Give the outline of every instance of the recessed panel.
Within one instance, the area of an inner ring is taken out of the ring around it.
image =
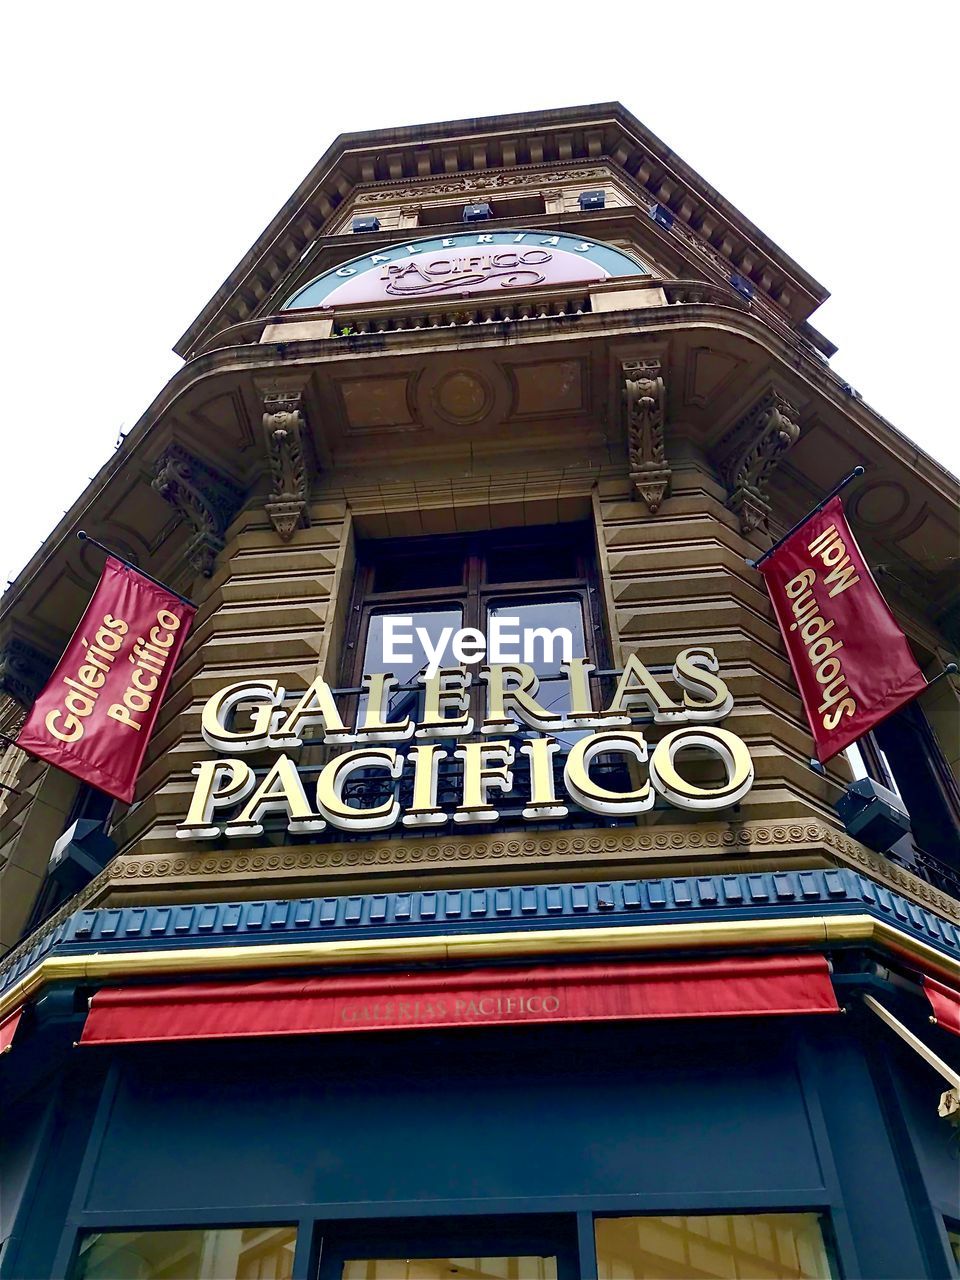
[[[338,385],[348,429],[351,433],[387,429],[408,429],[414,425],[407,398],[408,379],[405,375],[384,377],[371,377],[343,380]]]
[[[566,360],[514,366],[511,372],[517,388],[515,417],[541,416],[545,414],[572,413],[582,410],[584,398],[584,377],[583,362],[579,360]]]

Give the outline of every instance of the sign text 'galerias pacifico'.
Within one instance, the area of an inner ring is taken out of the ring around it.
[[[471,673],[462,667],[444,667],[417,677],[423,703],[416,722],[406,714],[390,720],[399,681],[390,673],[365,674],[358,722],[348,727],[333,690],[321,679],[314,680],[292,703],[276,679],[251,680],[226,686],[207,700],[202,713],[202,738],[222,756],[196,764],[193,796],[176,836],[186,840],[259,837],[267,816],[281,817],[290,833],[307,834],[333,827],[350,832],[382,832],[400,823],[409,828],[496,822],[500,816],[495,799],[514,792],[514,767],[524,756],[522,818],[532,822],[562,819],[572,805],[605,816],[633,817],[652,808],[657,795],[676,806],[696,811],[718,811],[736,804],[751,788],[755,774],[748,750],[739,736],[715,724],[732,710],[733,701],[710,647],[682,650],[671,669],[676,695],[633,655],[627,661],[607,706],[595,707],[590,677],[595,665],[583,657],[561,663],[568,707],[563,713],[542,705],[538,675],[525,663],[492,664],[480,669],[483,715],[476,727],[470,704]],[[440,766],[452,756],[460,763],[459,802],[450,814],[438,802]],[[314,742],[345,747],[317,771],[300,770],[290,752]],[[389,784],[385,798],[364,807],[349,802],[357,780],[373,776]],[[598,764],[613,759],[626,763],[627,788],[612,790],[602,784]],[[668,731],[650,746],[635,720],[650,720]],[[265,771],[255,769],[242,757],[260,752],[280,752]],[[409,802],[401,806],[398,782],[407,772]],[[564,760],[559,788],[557,757]],[[388,743],[411,743],[405,752]],[[683,773],[676,759],[684,752]]]

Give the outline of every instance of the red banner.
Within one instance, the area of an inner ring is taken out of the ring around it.
[[[960,1036],[960,992],[924,974],[922,979],[925,992],[934,1011],[933,1021]]]
[[[157,713],[196,609],[115,559],[109,557],[93,597],[48,684],[40,694],[16,741],[21,748],[124,802],[132,801],[137,779]]]
[[[820,761],[827,761],[924,690],[926,682],[845,521],[841,501],[836,496],[760,564],[799,688]]]

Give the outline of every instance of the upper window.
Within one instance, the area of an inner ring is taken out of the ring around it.
[[[389,720],[422,719],[424,690],[419,679],[442,636],[470,627],[487,637],[498,622],[504,628],[506,644],[517,634],[521,658],[539,677],[538,703],[550,711],[569,711],[569,685],[560,665],[566,656],[557,637],[564,631],[571,635],[571,657],[587,657],[601,670],[609,666],[594,576],[595,557],[590,524],[567,524],[478,534],[359,544],[357,578],[341,678],[343,687],[355,690],[352,714],[362,717],[366,700],[360,689],[362,674],[391,672],[400,682],[384,709]],[[518,751],[512,767],[517,783],[510,796],[497,797],[501,825],[526,825],[520,816],[528,786],[529,760]],[[441,765],[439,803],[456,805],[460,786],[460,762],[452,756]],[[379,790],[392,785],[380,769],[367,778],[355,774],[356,801],[371,804],[384,797]],[[627,789],[630,777],[620,756],[599,761],[595,769],[612,789]],[[475,726],[484,715],[477,664],[471,667],[475,680],[469,692]],[[398,646],[390,647],[390,622],[402,617],[404,635],[414,635],[397,660]],[[605,820],[594,814],[572,809],[564,825],[597,825]],[[554,734],[567,747],[585,731],[569,730]],[[511,735],[517,746],[533,732],[524,729]],[[442,666],[459,666],[448,647]],[[563,752],[554,759],[558,780],[563,766]],[[410,782],[405,776],[400,782],[401,799]]]
[[[445,629],[475,628],[486,636],[494,620],[518,619],[520,635],[528,637],[529,648],[523,656],[541,681],[539,701],[552,709],[566,710],[566,681],[559,668],[564,655],[550,635],[562,628],[570,631],[573,657],[587,656],[599,667],[606,666],[593,572],[594,559],[590,525],[570,524],[479,534],[360,545],[352,632],[348,637],[342,684],[357,688],[363,673],[392,672],[401,683],[389,706],[390,719],[417,718],[424,695],[415,682]],[[406,650],[410,660],[398,661],[386,644],[388,618],[399,616],[411,619],[412,643]],[[456,665],[456,660],[448,655],[444,665]]]
[[[933,732],[921,708],[913,702],[884,721],[847,750],[847,757],[855,777],[870,777],[898,795],[910,816],[912,836],[905,839],[922,853],[956,866],[960,863],[957,851],[960,846],[960,790]],[[892,851],[910,861],[909,850],[900,850],[899,843]]]

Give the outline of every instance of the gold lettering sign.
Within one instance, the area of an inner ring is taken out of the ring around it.
[[[302,693],[289,695],[273,679],[231,684],[213,695],[202,710],[201,731],[207,745],[229,756],[196,764],[194,794],[176,836],[186,840],[259,837],[267,815],[278,815],[292,834],[310,834],[331,826],[350,832],[386,831],[400,822],[406,827],[491,823],[500,819],[498,803],[515,792],[515,768],[520,755],[526,758],[522,816],[529,823],[566,817],[570,804],[602,816],[634,816],[652,808],[658,796],[670,804],[698,812],[720,811],[738,802],[753,786],[754,767],[745,743],[733,733],[716,725],[734,706],[712,649],[699,645],[680,652],[672,669],[675,694],[634,655],[629,658],[608,707],[594,707],[589,680],[592,664],[582,657],[563,663],[569,712],[549,710],[538,700],[539,684],[535,671],[521,663],[485,666],[479,673],[485,702],[479,740],[448,743],[474,734],[468,699],[471,675],[462,668],[444,668],[425,678],[423,720],[390,721],[386,708],[398,682],[390,672],[363,676],[366,696],[359,722],[351,729],[343,718],[334,691],[319,677]],[[313,726],[312,743],[358,745],[335,755],[320,769],[300,770],[288,752],[304,745],[303,730]],[[461,761],[459,801],[449,813],[437,802],[441,765],[453,756]],[[616,791],[604,785],[599,766],[613,758],[628,765],[630,787]],[[378,801],[361,808],[346,793],[351,780],[371,778],[378,779]],[[259,775],[241,756],[263,751],[280,752]],[[634,721],[639,715],[670,730],[651,743]],[[395,784],[405,775],[413,781],[411,802],[402,807]],[[559,794],[554,759],[564,755],[563,794]],[[694,774],[677,760],[681,752],[694,754]],[[378,745],[389,740],[407,745],[405,754],[395,746]],[[522,742],[511,742],[509,735],[523,732]]]

